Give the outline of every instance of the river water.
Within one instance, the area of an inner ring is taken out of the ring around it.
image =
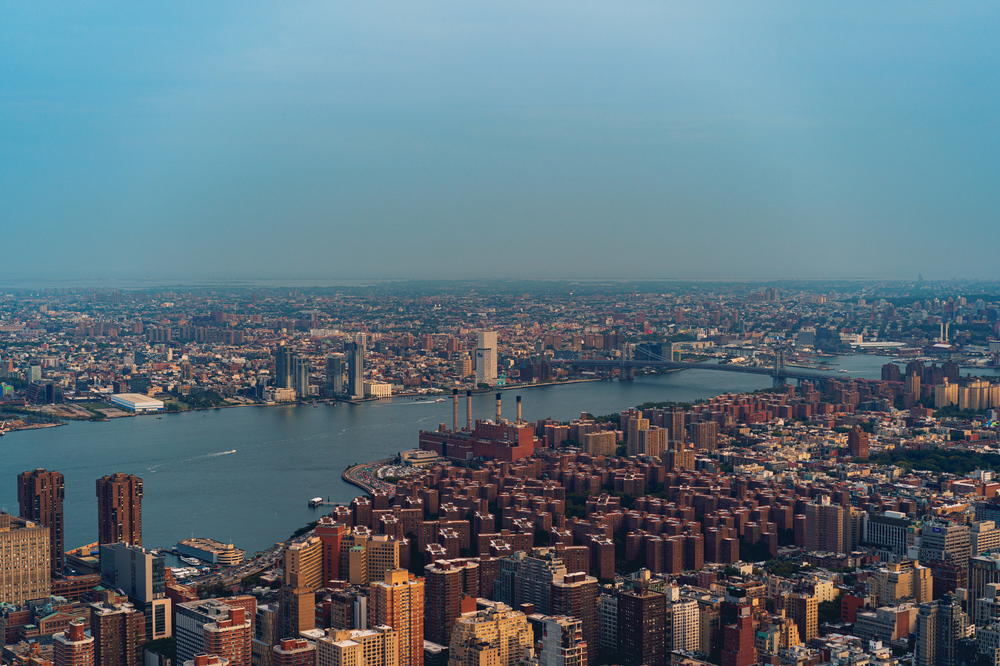
[[[164,547],[190,536],[208,536],[252,551],[263,549],[324,512],[306,507],[308,498],[319,496],[345,502],[361,492],[340,480],[341,471],[352,463],[386,457],[417,445],[417,432],[451,420],[451,403],[422,403],[403,398],[355,405],[248,407],[116,419],[109,422],[73,422],[61,427],[11,433],[0,439],[0,508],[17,513],[15,477],[19,471],[40,467],[62,471],[66,477],[65,530],[67,548],[97,540],[95,478],[114,472],[134,473],[144,478],[143,533],[146,547]],[[590,382],[503,392],[505,415],[513,416],[515,394],[522,394],[525,419],[553,418],[566,421],[584,411],[605,415],[648,401],[692,401],[728,392],[749,391],[770,386],[769,377],[700,370],[689,370],[665,375],[641,376],[632,382]],[[835,367],[851,371],[847,376],[878,378],[883,356],[851,355],[833,359]],[[495,411],[493,393],[474,395],[474,416],[491,417]],[[459,419],[466,418],[463,396]]]

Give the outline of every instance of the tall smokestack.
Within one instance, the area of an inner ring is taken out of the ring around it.
[[[518,394],[516,397],[516,421],[519,425],[523,421],[522,416],[522,397]]]
[[[467,418],[466,428],[470,431],[472,430],[473,417],[472,416],[473,412],[472,401],[472,391],[467,389],[466,394]]]
[[[500,423],[502,416],[502,395],[499,391],[496,394],[496,423]]]
[[[458,430],[458,388],[453,389],[452,396],[453,418],[452,425],[452,430],[453,432]]]

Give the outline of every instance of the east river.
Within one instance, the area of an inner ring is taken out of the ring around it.
[[[67,548],[96,540],[95,478],[114,472],[134,473],[144,478],[143,534],[146,547],[167,547],[188,536],[208,536],[252,551],[264,549],[324,512],[306,507],[309,498],[319,496],[344,503],[361,492],[340,480],[342,470],[353,463],[388,457],[417,445],[417,432],[451,420],[451,402],[431,403],[401,398],[360,404],[241,407],[116,419],[109,422],[73,422],[61,427],[11,433],[0,439],[0,508],[17,513],[15,477],[19,471],[40,467],[62,471],[66,478],[65,531]],[[583,411],[606,415],[648,401],[692,401],[724,393],[749,391],[771,386],[767,376],[688,369],[666,375],[640,376],[633,382],[602,381],[504,391],[504,416],[513,417],[515,394],[523,395],[524,418],[569,420]],[[830,359],[835,367],[850,371],[842,377],[878,378],[883,356],[851,355]],[[493,393],[474,395],[474,417],[487,418],[495,413]],[[460,421],[465,422],[464,396],[460,405]]]

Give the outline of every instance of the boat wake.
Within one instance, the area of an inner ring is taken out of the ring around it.
[[[188,463],[203,459],[231,455],[237,453],[237,449],[233,449],[222,451],[209,453],[178,460],[165,461],[165,462],[153,465],[147,468],[147,472],[154,472],[166,465],[173,463]]]

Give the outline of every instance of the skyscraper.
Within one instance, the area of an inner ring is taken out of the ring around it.
[[[361,399],[365,397],[364,388],[364,358],[366,350],[366,335],[358,332],[355,336],[354,341],[345,343],[345,353],[347,357],[348,376],[347,395],[353,399]]]
[[[597,612],[599,585],[598,580],[582,571],[578,571],[558,577],[552,581],[551,602],[552,614],[570,616],[580,621],[579,629],[582,633],[582,640],[588,648],[583,651],[584,661],[596,660],[599,630]]]
[[[666,598],[664,594],[646,589],[637,588],[620,590],[618,594],[618,635],[619,655],[626,666],[644,666],[648,664],[662,664],[667,657],[665,650],[666,612]]]
[[[310,371],[308,359],[297,354],[292,356],[291,361],[291,367],[292,381],[291,386],[295,391],[296,397],[301,398],[309,395],[309,389]]]
[[[821,495],[816,502],[806,504],[804,510],[806,518],[806,523],[809,527],[805,535],[805,546],[807,550],[840,553],[846,553],[845,511],[841,505],[831,503],[829,495]]]
[[[537,612],[544,614],[552,614],[552,584],[554,580],[561,580],[568,572],[561,559],[557,557],[554,550],[544,549],[530,553],[519,551],[500,560],[500,575],[495,584],[495,599],[513,607],[518,607],[526,603],[532,604]]]
[[[292,542],[284,552],[284,584],[294,587],[315,590],[323,585],[323,542],[318,536],[313,535]]]
[[[41,469],[23,472],[19,475],[17,485],[20,517],[36,522],[49,529],[50,557],[50,564],[52,572],[62,572],[65,563],[63,502],[64,498],[64,477],[60,472]]]
[[[344,392],[345,358],[340,355],[332,355],[327,357],[325,370],[327,391],[334,396],[341,396]]]
[[[372,582],[369,606],[369,626],[386,625],[392,627],[399,635],[399,663],[411,666],[422,666],[423,662],[424,585],[424,580],[415,577],[404,569],[396,569],[385,574],[384,581]]]
[[[283,344],[275,348],[273,353],[274,359],[275,371],[273,381],[274,386],[282,388],[292,388],[293,384],[293,375],[292,361],[293,355],[290,348]]]
[[[965,637],[968,627],[968,618],[957,599],[950,594],[946,594],[938,600],[921,605],[918,612],[916,624],[916,637],[913,662],[915,666],[956,666],[956,642]]]
[[[497,333],[493,331],[482,331],[477,334],[477,346],[475,351],[476,371],[476,380],[477,384],[495,385],[497,381],[497,368],[498,356]]]
[[[459,559],[457,560],[439,560],[425,566],[425,586],[426,590],[425,609],[425,637],[432,642],[442,645],[448,645],[455,620],[461,615],[464,596],[477,597],[479,588],[479,567],[476,561],[471,559]]]
[[[97,603],[91,605],[91,630],[95,647],[95,662],[101,666],[138,666],[143,663],[142,648],[146,641],[145,632],[145,621],[142,613],[138,611],[130,604],[113,604]]]
[[[165,574],[164,558],[150,553],[141,547],[122,543],[104,544],[100,546],[100,563],[102,582],[105,586],[122,591],[136,607],[142,611],[146,620],[146,636],[149,641],[172,636],[172,625],[171,600],[166,597],[164,580]]]
[[[98,505],[98,528],[99,544],[107,544],[121,542],[142,546],[142,514],[143,482],[139,476],[117,473],[97,479],[96,486]]]
[[[19,604],[29,600],[49,597],[51,576],[50,561],[49,529],[37,523],[0,512],[0,601],[15,604]]]
[[[54,634],[53,639],[54,666],[95,666],[95,642],[93,637],[86,634],[85,629],[85,623],[78,618],[70,621],[65,631]]]
[[[217,655],[229,660],[230,666],[251,666],[253,632],[251,619],[244,608],[230,608],[227,617],[221,617],[212,622],[202,625],[205,653]]]

